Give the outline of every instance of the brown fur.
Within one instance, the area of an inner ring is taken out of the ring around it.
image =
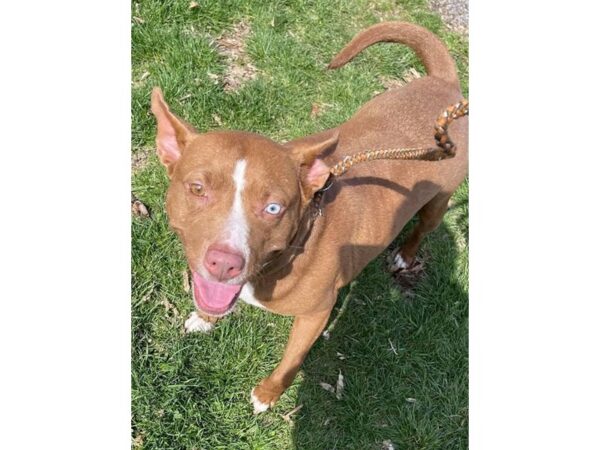
[[[263,403],[272,405],[293,380],[306,354],[325,326],[340,288],[357,276],[363,268],[392,242],[411,217],[418,213],[420,221],[400,252],[407,263],[412,264],[422,238],[439,225],[451,195],[467,175],[467,118],[457,120],[450,129],[457,148],[455,158],[438,162],[410,161],[376,161],[358,165],[334,183],[324,196],[324,215],[318,218],[302,250],[291,263],[262,276],[259,268],[277,251],[284,249],[294,236],[312,195],[325,182],[326,176],[319,172],[317,154],[330,167],[344,156],[368,149],[399,147],[433,147],[434,122],[442,110],[462,99],[454,64],[444,45],[429,31],[411,24],[394,22],[375,25],[359,34],[333,59],[330,68],[340,67],[369,45],[381,41],[403,42],[416,50],[427,68],[428,76],[415,80],[403,88],[388,91],[366,103],[350,120],[336,128],[280,145],[266,138],[249,133],[229,132],[198,134],[169,112],[158,90],[153,96],[153,107],[159,123],[158,137],[175,135],[182,155],[175,163],[171,153],[162,158],[172,179],[167,199],[167,207],[171,223],[182,238],[191,269],[199,264],[208,245],[214,242],[232,200],[232,185],[221,174],[230,174],[235,160],[243,157],[248,161],[249,191],[244,195],[254,210],[249,210],[252,256],[245,277],[254,286],[255,296],[267,310],[296,317],[283,358],[275,370],[255,388],[254,395]],[[258,212],[267,197],[274,195],[283,200],[287,207],[285,214],[274,223],[263,220]],[[207,200],[196,199],[186,191],[186,179],[209,175],[214,177]]]

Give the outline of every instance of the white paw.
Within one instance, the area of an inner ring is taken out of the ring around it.
[[[184,325],[186,333],[197,332],[209,333],[214,327],[214,324],[210,323],[199,317],[196,311],[195,311],[190,314]]]
[[[254,409],[254,414],[258,414],[263,412],[266,411],[269,407],[269,405],[261,402],[255,395],[254,393],[254,389],[252,389],[251,394],[251,401],[253,405]]]
[[[408,264],[406,263],[402,257],[400,252],[398,252],[395,256],[394,258],[393,265],[396,269],[406,269],[408,268]]]

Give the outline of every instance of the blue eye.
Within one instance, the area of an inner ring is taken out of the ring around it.
[[[280,204],[274,203],[270,203],[265,207],[264,211],[269,214],[273,215],[277,215],[282,211],[282,207]]]

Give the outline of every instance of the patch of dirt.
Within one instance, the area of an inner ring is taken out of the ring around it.
[[[376,19],[380,22],[383,22],[397,20],[406,20],[406,15],[404,11],[401,6],[397,5],[393,0],[388,2],[383,2],[371,3],[367,10],[371,10]]]
[[[430,256],[428,252],[425,248],[420,248],[418,254],[410,268],[392,271],[390,263],[393,256],[398,248],[398,244],[392,244],[385,253],[386,267],[395,284],[400,288],[404,296],[408,301],[415,297],[414,289],[424,278],[426,274],[426,262],[429,260]]]
[[[222,79],[223,87],[226,92],[234,92],[239,90],[243,84],[256,78],[259,70],[252,64],[246,50],[246,41],[251,32],[249,24],[244,20],[234,25],[232,29],[222,34],[215,42],[219,54],[225,58],[226,62],[226,68],[225,73]]]
[[[315,119],[321,115],[324,111],[325,110],[332,107],[334,105],[326,103],[316,102],[312,104],[310,115],[311,119]]]
[[[131,153],[131,167],[133,174],[143,169],[148,163],[149,158],[154,150],[150,148],[143,148]]]
[[[429,5],[431,9],[439,14],[444,22],[451,30],[464,35],[468,35],[469,29],[469,23],[468,0],[429,0]]]
[[[163,307],[164,307],[165,311],[165,317],[171,324],[176,325],[180,322],[181,316],[176,306],[172,303],[163,295],[160,302]]]
[[[144,436],[141,434],[137,434],[132,440],[132,448],[134,449],[138,449],[143,447],[144,441]]]
[[[417,257],[411,267],[407,269],[401,269],[392,274],[393,280],[403,291],[409,297],[413,296],[412,288],[413,290],[419,282],[424,278],[425,272],[425,266],[424,262],[421,258]]]
[[[415,68],[411,68],[403,74],[401,79],[398,79],[385,76],[380,76],[379,80],[382,84],[386,90],[402,87],[416,79],[423,77]]]

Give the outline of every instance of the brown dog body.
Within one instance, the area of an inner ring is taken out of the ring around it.
[[[386,249],[413,216],[418,213],[420,220],[411,236],[393,258],[392,264],[397,270],[409,267],[425,234],[436,228],[441,221],[451,195],[467,174],[468,123],[466,119],[458,120],[450,129],[458,150],[454,158],[437,162],[413,161],[374,161],[357,166],[336,181],[323,195],[322,212],[302,241],[295,240],[307,220],[311,198],[327,179],[327,169],[345,156],[366,150],[402,147],[433,147],[433,124],[442,110],[462,99],[454,64],[443,44],[427,30],[410,24],[396,22],[375,25],[356,36],[330,64],[331,69],[343,65],[363,49],[376,42],[391,41],[405,43],[414,49],[424,62],[428,74],[400,89],[390,90],[366,103],[351,119],[337,128],[289,142],[283,146],[254,134],[233,132],[198,134],[188,125],[170,113],[158,90],[153,97],[153,109],[158,121],[158,152],[171,177],[167,206],[171,223],[182,238],[190,266],[198,282],[196,304],[200,311],[185,324],[191,330],[210,328],[204,320],[211,316],[211,300],[197,301],[207,293],[239,290],[240,299],[275,313],[296,316],[283,359],[277,368],[253,390],[251,398],[256,412],[266,411],[292,382],[307,353],[326,325],[340,288],[357,276],[368,263]],[[271,264],[275,256],[291,250],[292,257],[283,264]],[[243,242],[231,234],[237,230],[248,237]],[[205,149],[209,147],[220,149],[220,159]],[[233,183],[217,173],[233,173]],[[229,309],[229,304],[214,302],[217,308]],[[220,166],[208,174],[204,173],[212,166]],[[245,220],[235,222],[243,214]]]

